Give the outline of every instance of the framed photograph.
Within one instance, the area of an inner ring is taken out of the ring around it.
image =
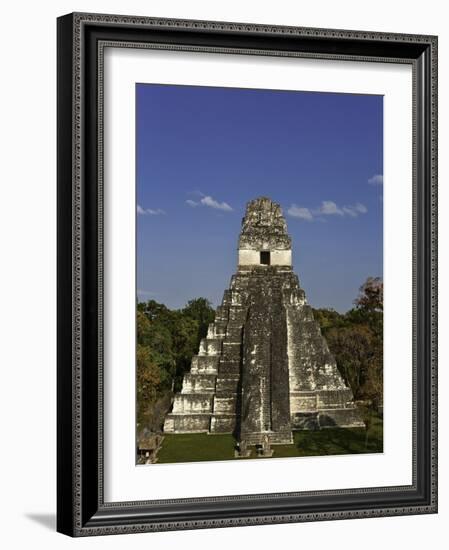
[[[429,36],[77,13],[58,18],[58,532],[78,536],[428,513],[437,512],[437,37]]]

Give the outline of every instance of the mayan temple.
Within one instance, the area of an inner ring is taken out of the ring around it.
[[[233,433],[241,445],[266,445],[287,444],[293,441],[292,430],[317,429],[334,426],[347,427],[365,426],[354,405],[351,390],[345,385],[327,345],[292,267],[291,241],[280,206],[268,198],[262,197],[249,202],[243,219],[238,249],[238,270],[232,277],[229,290],[225,290],[221,306],[217,308],[215,322],[210,325],[207,337],[202,340],[198,355],[193,357],[190,372],[185,374],[181,392],[175,395],[173,409],[165,418],[164,433],[207,432],[211,434]]]

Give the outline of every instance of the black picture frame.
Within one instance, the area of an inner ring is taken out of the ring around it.
[[[76,13],[60,17],[57,22],[58,36],[57,78],[58,82],[58,166],[58,249],[58,401],[57,531],[72,536],[79,536],[276,523],[429,513],[437,511],[437,37],[432,36],[197,21]],[[102,361],[102,150],[101,146],[102,46],[105,42],[121,44],[125,47],[137,43],[144,47],[150,44],[166,48],[260,55],[290,55],[330,59],[407,63],[413,68],[413,352],[413,484],[406,486],[257,495],[152,501],[133,502],[105,503],[103,496],[102,459],[103,394]]]

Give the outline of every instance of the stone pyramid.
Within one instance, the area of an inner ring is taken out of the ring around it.
[[[347,427],[365,426],[354,404],[352,392],[345,384],[327,345],[292,267],[291,242],[280,206],[264,196],[248,203],[239,240],[237,272],[232,276],[229,290],[225,290],[222,304],[217,308],[215,320],[209,327],[207,337],[201,341],[198,355],[193,357],[190,372],[185,374],[181,392],[175,395],[172,411],[165,417],[164,432],[171,433],[201,432],[216,433],[233,433],[240,442],[246,445],[283,444],[292,443],[292,430],[317,429],[334,426]]]

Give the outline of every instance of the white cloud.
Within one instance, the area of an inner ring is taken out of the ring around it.
[[[370,185],[382,185],[383,183],[383,175],[381,174],[376,174],[367,180]]]
[[[360,203],[355,204],[357,205],[351,206],[344,206],[342,209],[343,212],[348,215],[352,217],[356,217],[360,214],[364,214],[368,211],[365,205],[364,205]]]
[[[338,215],[342,216],[344,215],[344,211],[340,208],[339,208],[335,202],[331,201],[322,201],[320,208],[316,211],[316,213],[326,215]]]
[[[205,196],[200,200],[201,204],[212,208],[221,210],[226,211],[231,211],[233,210],[231,206],[227,203],[225,202],[221,202],[221,203],[217,201],[210,196]]]
[[[360,203],[357,203],[354,208],[355,208],[358,213],[363,214],[367,213],[368,211],[367,207],[364,205]]]
[[[309,221],[313,221],[313,216],[311,212],[308,208],[302,207],[297,206],[296,204],[292,204],[288,209],[287,212],[290,216],[302,219]]]
[[[314,209],[298,206],[296,204],[292,204],[287,210],[287,214],[293,217],[302,219],[308,221],[312,221],[315,219],[319,219],[323,220],[322,216],[330,216],[335,215],[343,217],[347,216],[355,218],[362,214],[366,214],[368,210],[366,206],[360,203],[356,203],[355,205],[347,205],[340,207],[333,201],[322,201],[320,207]]]
[[[348,207],[346,206],[342,208],[343,213],[351,217],[357,217],[358,213],[353,207]]]
[[[158,208],[159,209],[152,209],[150,208],[146,209],[142,208],[138,203],[137,206],[137,214],[142,215],[161,215],[167,213],[163,210]]]
[[[192,207],[201,206],[206,206],[211,208],[220,210],[225,211],[233,211],[233,209],[228,203],[224,202],[219,202],[210,196],[204,194],[199,201],[194,201],[190,199],[186,200],[186,204]]]

